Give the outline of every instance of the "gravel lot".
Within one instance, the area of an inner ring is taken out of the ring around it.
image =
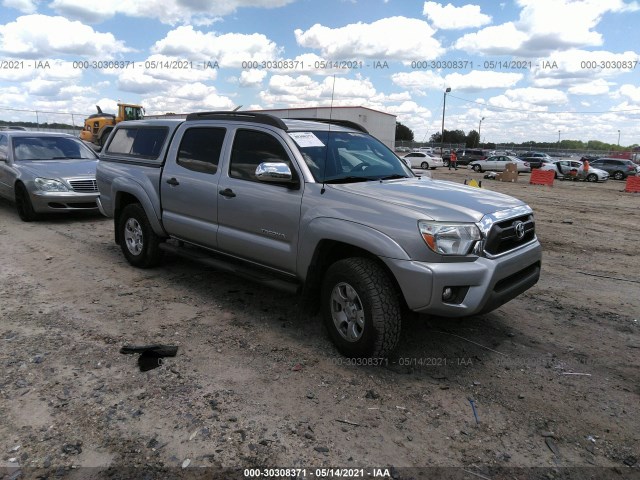
[[[277,467],[307,468],[306,479],[319,467],[356,467],[368,472],[374,467],[388,468],[394,478],[427,478],[404,467],[429,467],[442,478],[522,478],[515,473],[543,478],[587,477],[637,478],[640,467],[640,254],[640,195],[623,193],[624,183],[611,180],[603,184],[558,181],[553,187],[531,186],[524,174],[516,184],[483,180],[482,187],[518,196],[533,206],[544,254],[542,279],[533,289],[492,313],[462,320],[415,316],[404,322],[401,349],[383,366],[351,365],[333,349],[319,319],[300,312],[296,296],[284,295],[169,255],[159,269],[139,270],[128,265],[114,241],[112,221],[96,216],[48,217],[32,224],[21,223],[12,205],[0,200],[0,367],[0,477],[13,478],[166,478],[207,473],[207,478],[229,478],[222,468]],[[140,372],[136,356],[118,353],[123,344],[178,344],[178,353],[154,370]],[[464,170],[437,169],[432,177],[460,182],[483,175]]]

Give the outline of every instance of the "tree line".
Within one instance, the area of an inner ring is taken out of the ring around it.
[[[559,142],[538,142],[533,140],[519,143],[501,143],[500,148],[508,148],[534,150],[548,150],[552,149],[565,150],[593,150],[624,151],[638,146],[638,144],[634,144],[630,146],[621,146],[596,140],[590,140],[586,142],[579,140],[564,139]],[[464,144],[467,148],[480,147],[490,149],[494,149],[498,146],[494,143],[490,142],[480,144],[480,138],[479,134],[475,129],[466,134],[463,130],[448,130],[444,129],[444,139],[440,132],[432,134],[429,138],[429,143],[434,144]],[[409,128],[400,122],[396,122],[396,142],[400,141],[411,142],[415,141],[414,136],[414,132]]]

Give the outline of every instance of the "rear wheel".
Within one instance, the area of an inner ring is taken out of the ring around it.
[[[421,168],[427,170],[425,169],[429,169],[429,165],[428,162],[424,161],[421,164]]]
[[[323,280],[321,296],[323,317],[330,336],[339,351],[347,357],[383,357],[389,355],[395,348],[399,340],[401,325],[401,308],[397,290],[386,271],[373,260],[357,257],[339,260],[328,268]]]
[[[129,204],[123,210],[119,218],[118,226],[121,249],[128,262],[136,267],[147,268],[157,265],[162,258],[162,252],[159,248],[160,238],[155,234],[141,205],[139,204]]]
[[[617,180],[623,180],[624,178],[624,173],[621,171],[617,171],[613,173],[612,177]]]
[[[22,183],[18,183],[15,188],[15,196],[16,208],[19,216],[22,221],[27,222],[33,221],[38,217],[33,207],[30,197],[26,188]]]

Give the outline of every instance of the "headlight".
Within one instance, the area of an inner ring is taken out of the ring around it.
[[[476,241],[481,240],[481,235],[478,227],[474,224],[460,224],[420,221],[418,224],[420,232],[425,242],[433,252],[445,255],[466,255],[471,251]]]
[[[40,178],[36,178],[35,183],[40,190],[51,192],[63,192],[68,191],[68,188],[61,182],[57,180],[52,179]]]

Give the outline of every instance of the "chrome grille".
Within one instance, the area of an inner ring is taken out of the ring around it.
[[[494,224],[488,234],[485,243],[484,248],[486,252],[492,255],[498,255],[507,252],[527,243],[535,238],[535,223],[532,215],[525,215],[501,221]],[[521,224],[519,228],[521,232],[516,232],[518,224]]]
[[[88,179],[86,180],[70,180],[69,183],[74,191],[78,192],[89,193],[93,193],[98,191],[97,185],[97,181],[94,179]]]

